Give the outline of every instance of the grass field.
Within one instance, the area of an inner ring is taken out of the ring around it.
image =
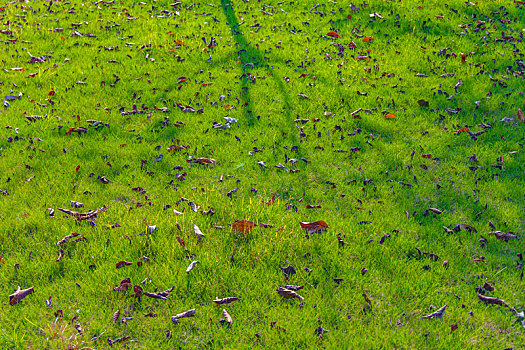
[[[0,96],[4,98],[0,113],[0,349],[222,348],[497,349],[525,347],[524,233],[525,227],[525,145],[524,57],[525,5],[520,1],[372,1],[365,3],[337,1],[213,0],[209,2],[97,1],[10,2],[0,6]]]

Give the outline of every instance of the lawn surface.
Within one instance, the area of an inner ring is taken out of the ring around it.
[[[519,349],[525,345],[523,234],[525,229],[524,154],[524,52],[525,5],[520,1],[372,1],[365,3],[337,1],[213,0],[209,2],[101,1],[10,2],[0,6],[0,191],[0,349],[162,348],[310,348]]]

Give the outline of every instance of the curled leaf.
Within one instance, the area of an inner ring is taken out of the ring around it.
[[[34,289],[35,288],[31,287],[27,289],[21,289],[19,285],[16,290],[13,294],[9,295],[9,303],[10,305],[14,305],[21,301],[23,299],[28,295],[34,293]]]
[[[177,324],[179,320],[179,319],[184,318],[190,317],[194,317],[195,315],[196,310],[194,309],[192,309],[185,312],[172,316],[171,320],[172,320],[173,323]]]
[[[228,297],[226,298],[211,300],[215,303],[219,305],[228,304],[238,300],[240,299],[237,297]]]
[[[506,242],[507,242],[512,239],[516,239],[517,237],[517,235],[515,235],[511,232],[505,233],[501,231],[495,231],[487,233],[490,235],[495,235],[497,239],[502,240],[503,240]]]
[[[278,293],[281,297],[286,298],[296,298],[302,301],[305,299],[294,291],[281,287],[280,286],[277,290]]]
[[[327,36],[335,38],[339,38],[339,34],[338,33],[334,31],[331,31],[327,33]]]
[[[134,263],[125,261],[121,261],[117,263],[116,266],[117,269],[121,268],[125,266],[134,265],[132,264]]]
[[[186,273],[188,273],[192,271],[199,262],[198,260],[194,260],[196,261],[192,261],[189,265],[186,270]]]

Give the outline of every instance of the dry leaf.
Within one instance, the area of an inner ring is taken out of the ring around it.
[[[122,291],[126,290],[134,285],[131,284],[131,282],[130,278],[126,278],[121,281],[119,286],[113,288],[114,291]]]
[[[157,299],[168,300],[170,293],[174,290],[175,286],[170,287],[172,288],[166,290],[162,292],[153,292],[155,293],[143,292],[144,296],[147,296],[151,298]]]
[[[172,322],[176,324],[178,323],[179,319],[189,317],[194,317],[195,315],[196,310],[194,309],[192,309],[187,311],[176,315],[171,317]]]
[[[502,305],[500,306],[508,307],[504,300],[497,298],[489,297],[481,295],[483,294],[478,294],[478,298],[485,303],[489,304]]]
[[[239,300],[239,298],[237,297],[228,297],[226,298],[211,300],[215,303],[219,305],[232,303],[233,302]]]
[[[427,319],[436,318],[436,317],[441,319],[443,316],[448,306],[449,305],[446,305],[444,306],[433,313],[430,314],[422,317],[422,319]]]
[[[454,132],[456,135],[464,132],[470,132],[470,129],[466,127],[462,127],[464,128],[461,128]]]
[[[370,42],[374,39],[372,37],[368,36],[364,37],[363,36],[363,41],[366,42]]]
[[[278,294],[284,298],[296,298],[302,301],[304,301],[304,298],[295,292],[282,287],[279,287],[277,290]]]
[[[199,240],[205,237],[205,236],[201,231],[198,226],[194,224],[194,232],[198,237]]]
[[[504,233],[501,231],[494,231],[487,234],[491,235],[495,235],[497,239],[502,240],[503,240],[506,242],[507,242],[511,239],[515,239],[518,237],[511,232],[505,233]]]
[[[252,231],[256,225],[251,221],[245,220],[238,220],[231,224],[231,225],[234,230],[241,233],[248,233]]]
[[[188,273],[192,271],[199,262],[198,260],[194,260],[196,261],[192,261],[189,265],[186,270],[186,273]]]
[[[339,38],[339,37],[338,33],[334,31],[331,31],[327,33],[327,36],[335,38]]]
[[[300,226],[304,229],[308,231],[309,233],[313,233],[319,231],[325,231],[328,227],[328,225],[323,221],[318,221],[314,222],[300,222]]]
[[[28,295],[34,293],[34,289],[35,288],[31,287],[27,289],[21,289],[19,285],[16,290],[13,294],[9,295],[9,301],[10,305],[14,305],[21,301],[23,299]]]
[[[519,107],[518,110],[517,115],[519,120],[523,122],[525,122],[525,116],[521,109]]]
[[[394,119],[397,117],[393,114],[391,113],[387,113],[389,114],[386,114],[384,118],[387,119]]]
[[[232,318],[231,317],[228,312],[224,309],[222,310],[224,318],[223,322],[227,323],[229,327],[230,326],[231,326],[233,322]]]
[[[119,308],[117,311],[116,310],[112,316],[112,319],[113,323],[117,323],[120,316],[121,311],[120,310]]]
[[[117,269],[121,268],[125,266],[134,265],[132,264],[134,263],[125,261],[121,261],[117,263],[116,266]]]

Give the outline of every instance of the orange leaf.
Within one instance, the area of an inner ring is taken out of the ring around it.
[[[231,225],[234,230],[241,233],[247,233],[253,230],[253,229],[256,225],[251,221],[245,220],[238,220],[231,224]]]
[[[390,113],[389,113],[383,118],[388,119],[395,119],[396,117],[394,114]]]
[[[466,61],[466,59],[467,55],[463,53],[461,53],[461,63],[465,63]]]
[[[175,44],[178,45],[183,45],[183,42],[179,40],[175,40]]]
[[[61,35],[61,40],[65,40],[66,39],[62,36]]]
[[[328,36],[335,38],[339,38],[339,34],[338,33],[334,31],[331,31],[327,33],[327,37]]]
[[[0,262],[1,264],[5,264],[5,263],[4,259],[0,256]]]
[[[522,112],[520,108],[518,108],[518,113],[517,111],[518,118],[520,121],[525,122],[525,116],[523,112]]]
[[[311,233],[322,231],[326,230],[328,227],[327,223],[323,221],[318,221],[314,222],[300,222],[300,226],[304,229]]]
[[[360,60],[364,60],[368,59],[368,56],[362,55],[358,55],[356,59],[359,61]]]
[[[4,12],[5,10],[5,8],[4,7],[0,7],[0,12]]]
[[[273,195],[271,199],[269,201],[264,204],[269,205],[270,205],[274,203],[275,201],[275,195]]]
[[[25,69],[21,67],[14,67],[16,68],[12,68],[9,70],[14,71],[25,71]]]
[[[32,78],[39,74],[40,73],[31,73],[26,77],[31,78]]]
[[[365,42],[369,42],[373,40],[373,38],[371,37],[364,37],[363,40]]]
[[[459,130],[455,131],[455,134],[458,134],[464,132],[470,132],[470,129],[466,127],[462,127],[464,128],[460,128]]]

